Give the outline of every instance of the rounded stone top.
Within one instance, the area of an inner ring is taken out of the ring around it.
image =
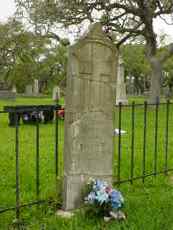
[[[91,41],[95,42],[93,41],[104,43],[106,45],[108,45],[113,48],[116,49],[116,47],[114,43],[112,41],[103,30],[102,28],[102,24],[100,22],[96,22],[96,23],[90,25],[86,31],[83,35],[83,36],[80,37],[79,40],[77,40],[75,44],[71,46],[74,47],[79,46],[83,44],[83,42],[88,42],[90,41],[93,42]]]

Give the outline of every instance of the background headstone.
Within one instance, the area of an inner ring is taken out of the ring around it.
[[[16,94],[17,92],[16,86],[14,84],[12,87],[12,92]]]
[[[87,34],[69,49],[69,57],[67,83],[66,96],[65,100],[66,106],[65,115],[65,119],[64,172],[64,196],[63,205],[65,210],[70,210],[80,206],[81,200],[81,191],[85,183],[90,177],[103,179],[111,183],[112,179],[113,147],[113,116],[113,106],[115,98],[115,94],[116,80],[115,76],[116,70],[116,48],[110,39],[102,31],[101,23],[97,23],[92,26]]]
[[[33,93],[36,97],[39,93],[39,83],[38,79],[34,79],[33,89]]]
[[[16,97],[16,93],[11,91],[8,86],[7,83],[3,82],[5,81],[0,81],[0,99],[7,99],[14,100]]]
[[[60,88],[57,86],[56,85],[53,89],[52,98],[53,101],[58,101],[60,98]]]
[[[116,94],[116,105],[117,105],[121,102],[123,104],[128,104],[128,102],[126,92],[126,85],[124,81],[124,69],[123,60],[121,56],[122,55],[119,55],[118,62],[118,70],[117,77]]]
[[[25,90],[25,95],[28,96],[33,96],[33,89],[32,85],[26,85]]]
[[[135,77],[130,75],[126,77],[126,84],[127,94],[129,95],[133,95],[134,97],[135,93],[134,78]]]

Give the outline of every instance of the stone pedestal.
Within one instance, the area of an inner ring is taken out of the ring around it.
[[[12,93],[16,94],[17,93],[17,89],[15,85],[13,85],[12,90],[11,89]]]
[[[119,54],[118,63],[118,69],[117,78],[116,93],[116,105],[118,105],[121,101],[121,103],[127,105],[125,104],[129,104],[128,103],[126,92],[126,85],[124,81],[124,69],[122,57]]]
[[[58,101],[60,98],[60,88],[57,86],[56,85],[53,89],[52,98],[53,101]]]
[[[115,84],[116,78],[114,73],[116,73],[116,49],[110,39],[102,32],[101,24],[97,23],[92,26],[87,34],[74,45],[70,47],[69,56],[66,97],[65,101],[66,105],[65,122],[65,141],[64,150],[65,154],[64,159],[64,198],[63,205],[65,210],[71,210],[79,207],[82,199],[81,194],[82,188],[90,177],[103,179],[111,183],[112,179],[113,151],[113,107],[115,96]]]
[[[25,95],[28,96],[33,96],[33,89],[32,85],[26,85],[25,90]]]
[[[16,99],[16,93],[13,92],[9,90],[0,90],[0,99],[8,99],[12,100]]]
[[[36,97],[39,93],[39,82],[36,78],[34,81],[33,88],[33,93]]]
[[[4,81],[0,81],[0,99],[7,99],[14,100],[16,97],[16,92],[12,92],[8,87],[7,83]]]

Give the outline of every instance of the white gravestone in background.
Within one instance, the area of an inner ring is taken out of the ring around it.
[[[33,89],[33,93],[36,97],[39,93],[39,83],[38,79],[36,79],[34,80]]]
[[[57,86],[56,85],[53,89],[52,98],[53,101],[58,101],[60,98],[60,88]]]
[[[12,90],[11,89],[12,93],[16,94],[17,93],[17,89],[15,85],[13,85]]]
[[[123,104],[128,104],[128,102],[126,92],[126,85],[124,81],[124,67],[123,60],[121,56],[122,55],[119,55],[118,62],[118,70],[117,77],[116,94],[116,105],[117,105],[121,102]]]
[[[25,95],[29,96],[33,96],[33,89],[32,85],[28,85],[30,84],[26,85],[25,90]]]

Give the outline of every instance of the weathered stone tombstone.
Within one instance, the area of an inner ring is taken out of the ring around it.
[[[33,96],[33,89],[32,85],[28,84],[27,86],[26,84],[25,91],[25,95],[28,96]]]
[[[39,83],[38,79],[34,79],[33,89],[33,93],[36,97],[39,93]]]
[[[87,34],[69,49],[69,57],[67,83],[67,87],[65,103],[66,103],[65,124],[64,167],[64,194],[63,206],[65,210],[71,210],[80,206],[81,200],[81,191],[85,183],[90,177],[103,179],[111,183],[112,179],[113,151],[113,106],[115,98],[116,78],[114,73],[116,73],[116,49],[111,40],[107,37],[103,31],[100,23],[97,23],[92,26]]]
[[[164,87],[162,89],[163,94],[166,99],[170,99],[171,95],[171,92],[168,86]]]
[[[60,98],[60,88],[57,86],[56,85],[53,89],[52,98],[53,101],[58,101]]]
[[[14,100],[16,97],[16,93],[11,91],[8,86],[4,81],[0,81],[0,99],[7,99]]]
[[[124,69],[123,60],[121,56],[122,55],[119,55],[118,62],[117,76],[116,93],[116,105],[117,105],[121,102],[123,104],[128,104],[128,102],[126,92],[126,85],[124,81]]]
[[[130,75],[131,76],[127,76],[126,80],[127,92],[128,95],[135,95],[134,79],[134,77]]]
[[[13,94],[14,92],[16,94],[17,93],[17,89],[15,85],[12,86],[12,90],[11,90]]]

